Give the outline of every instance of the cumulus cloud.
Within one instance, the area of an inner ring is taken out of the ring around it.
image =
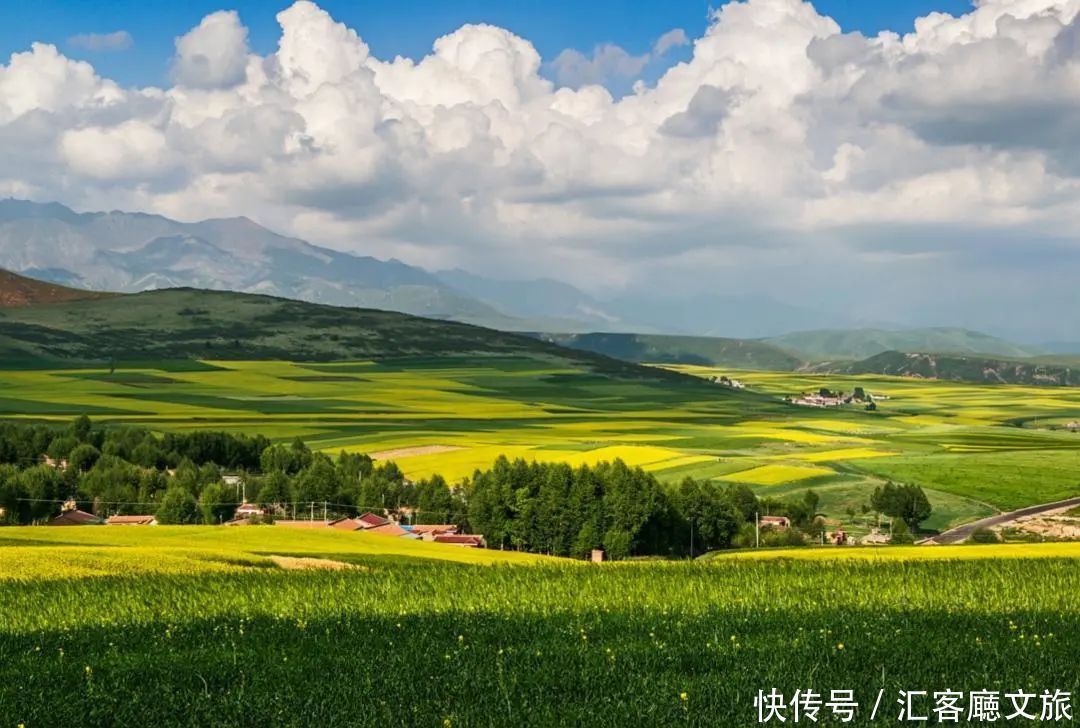
[[[133,44],[133,39],[130,33],[124,29],[108,33],[92,33],[78,34],[69,38],[67,42],[70,47],[96,52],[128,50]]]
[[[247,32],[236,11],[218,11],[205,17],[198,26],[175,40],[176,51],[172,69],[173,80],[179,85],[194,88],[222,88],[236,85],[244,80],[248,53]]]
[[[1062,264],[1046,274],[1042,289],[1063,291],[1080,272],[1080,243],[1080,219],[1080,0],[984,0],[964,16],[931,13],[906,35],[849,33],[801,0],[748,0],[720,6],[701,38],[669,30],[642,57],[605,45],[587,55],[569,50],[545,63],[529,40],[492,25],[467,25],[434,41],[431,53],[419,59],[375,57],[358,30],[346,27],[312,2],[301,0],[277,15],[281,30],[277,49],[263,57],[249,51],[246,29],[235,12],[214,12],[176,41],[172,88],[124,88],[41,43],[0,65],[0,189],[86,208],[139,207],[185,218],[243,214],[322,244],[434,266],[450,264],[512,274],[554,274],[587,286],[764,289],[781,285],[787,297],[846,300],[863,287],[868,314],[892,320],[903,300],[948,286],[988,295],[980,271],[1000,259],[1003,271],[1017,272],[1017,257],[1001,253],[1008,244],[1051,239]],[[626,94],[610,92],[611,79],[635,79],[653,58],[689,43],[688,58]]]

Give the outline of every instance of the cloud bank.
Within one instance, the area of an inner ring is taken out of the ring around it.
[[[780,290],[785,297],[841,306],[856,299],[869,315],[894,320],[930,315],[947,302],[961,319],[1011,311],[999,298],[1042,296],[1033,306],[1067,303],[1080,263],[1080,0],[982,0],[965,16],[930,14],[907,35],[847,33],[808,3],[791,0],[733,1],[716,10],[704,36],[693,40],[691,58],[619,99],[598,83],[612,70],[633,76],[640,60],[613,47],[569,58],[555,82],[543,74],[544,61],[528,40],[491,25],[468,25],[440,38],[421,60],[375,58],[358,30],[347,28],[310,1],[301,0],[276,16],[282,30],[277,51],[264,57],[250,52],[246,30],[236,12],[215,12],[177,40],[170,88],[126,88],[98,75],[92,67],[39,43],[0,66],[0,195],[62,201],[83,209],[122,208],[158,211],[181,219],[240,214],[322,244],[437,267],[451,265],[518,275],[549,274],[593,287]],[[688,40],[681,32],[662,35],[652,52],[659,55]]]

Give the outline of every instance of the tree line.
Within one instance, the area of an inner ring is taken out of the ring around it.
[[[57,513],[61,502],[73,498],[80,508],[103,516],[154,513],[161,523],[220,523],[230,520],[244,497],[267,508],[272,518],[315,518],[349,516],[368,511],[392,515],[407,523],[445,523],[486,536],[489,546],[580,558],[599,548],[615,559],[636,556],[686,556],[734,546],[797,545],[820,536],[825,527],[814,491],[787,500],[759,499],[749,487],[687,478],[676,484],[663,483],[649,473],[616,460],[589,467],[500,458],[489,468],[451,485],[438,475],[412,483],[393,462],[377,463],[363,453],[341,452],[334,457],[311,449],[299,438],[285,445],[263,437],[212,431],[160,435],[140,427],[96,427],[82,416],[65,427],[0,423],[0,506],[6,523],[40,523]],[[910,520],[922,515],[921,491],[891,484],[874,498],[886,514],[901,508]],[[757,515],[787,515],[791,528],[755,530]],[[226,473],[240,475],[241,484],[230,485],[222,478]]]

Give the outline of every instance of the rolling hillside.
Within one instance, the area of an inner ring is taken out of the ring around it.
[[[189,289],[172,289],[42,306],[0,309],[0,357],[8,366],[35,363],[177,360],[188,359],[242,360],[274,359],[300,361],[373,360],[436,357],[522,357],[576,365],[607,375],[640,379],[676,381],[698,386],[692,378],[563,347],[529,337],[458,323],[427,319],[394,312],[329,306],[259,295]]]
[[[763,341],[803,356],[807,361],[860,360],[890,351],[907,352],[936,352],[958,354],[978,354],[996,357],[1023,358],[1044,353],[1033,347],[1026,347],[983,333],[960,328],[932,328],[903,330],[863,329],[831,329],[803,331],[768,338]]]
[[[1080,367],[1027,360],[998,359],[986,357],[943,354],[913,353],[891,351],[879,354],[861,361],[839,365],[823,365],[815,370],[829,373],[852,374],[880,374],[898,376],[926,378],[976,383],[1038,385],[1043,386],[1080,386]]]
[[[800,358],[776,346],[760,341],[728,338],[607,333],[583,334],[537,334],[543,339],[568,347],[597,353],[627,361],[643,363],[685,364],[783,371],[795,370],[804,364]]]
[[[0,308],[11,308],[42,304],[81,300],[94,300],[112,297],[114,294],[75,289],[21,276],[0,268]]]

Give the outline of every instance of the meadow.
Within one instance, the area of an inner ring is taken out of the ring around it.
[[[1080,434],[1068,432],[1063,425],[1080,417],[1080,391],[1071,388],[971,385],[900,378],[722,370],[688,366],[668,367],[700,378],[725,374],[741,379],[749,390],[600,375],[579,363],[536,356],[509,355],[345,362],[227,361],[150,362],[118,368],[0,369],[0,417],[61,422],[84,412],[103,424],[140,424],[161,431],[205,428],[264,434],[282,442],[300,435],[315,449],[359,451],[394,460],[412,479],[441,474],[452,482],[490,465],[500,455],[581,465],[619,458],[671,482],[686,476],[749,484],[761,495],[785,496],[813,487],[828,515],[844,521],[860,511],[875,486],[890,478],[923,485],[936,511],[925,526],[938,530],[995,512],[1080,494]],[[781,397],[822,388],[850,391],[859,385],[879,397],[876,413],[856,407],[828,411],[786,405]]]
[[[815,550],[729,555],[706,562],[592,565],[488,552],[484,561],[453,547],[428,547],[453,554],[450,561],[422,548],[406,554],[395,540],[350,533],[313,533],[270,527],[219,529],[194,527],[47,529],[5,528],[0,565],[0,717],[8,725],[305,725],[498,726],[748,725],[757,722],[753,700],[759,689],[854,690],[861,707],[852,725],[867,725],[877,690],[885,690],[884,711],[874,724],[892,724],[898,690],[1079,690],[1074,658],[1080,648],[1080,550],[1070,543],[988,547]],[[351,565],[340,569],[285,569],[265,558],[287,554]]]

